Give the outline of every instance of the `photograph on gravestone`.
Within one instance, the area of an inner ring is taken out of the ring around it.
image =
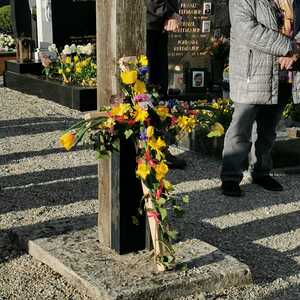
[[[179,89],[182,95],[199,94],[201,89],[194,89],[191,69],[196,68],[201,68],[205,74],[205,83],[202,89],[202,94],[208,92],[207,88],[212,85],[211,79],[213,79],[212,58],[206,51],[210,46],[212,37],[214,36],[216,31],[220,34],[228,34],[229,28],[228,5],[228,0],[181,0],[181,7],[179,12],[182,17],[182,25],[178,32],[169,34],[169,89]]]
[[[52,19],[53,41],[59,49],[63,48],[65,44],[73,44],[71,43],[80,44],[95,43],[96,39],[96,0],[51,0]]]

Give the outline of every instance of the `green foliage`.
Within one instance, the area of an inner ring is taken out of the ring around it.
[[[287,119],[288,118],[292,118],[290,119],[296,122],[300,122],[300,105],[298,104],[294,104],[291,99],[290,102],[287,104],[283,113],[283,118]]]
[[[11,10],[10,5],[6,5],[0,8],[0,32],[9,33],[13,32],[12,31],[11,14]]]

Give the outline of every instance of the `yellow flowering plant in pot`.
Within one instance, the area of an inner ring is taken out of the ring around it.
[[[144,192],[144,208],[149,219],[154,247],[156,263],[160,270],[171,269],[175,261],[175,254],[171,242],[176,238],[177,232],[169,225],[168,216],[171,209],[176,216],[182,216],[183,212],[181,205],[188,202],[188,198],[176,199],[170,195],[173,188],[171,183],[167,179],[169,169],[165,159],[165,155],[168,145],[166,134],[176,136],[190,132],[197,125],[197,113],[188,103],[175,100],[170,100],[166,102],[161,102],[156,92],[147,86],[148,63],[145,56],[138,57],[124,57],[119,60],[120,74],[120,80],[122,88],[123,98],[121,102],[113,104],[109,107],[103,107],[96,117],[81,121],[70,128],[60,138],[61,144],[68,150],[73,149],[81,140],[87,140],[96,152],[98,159],[102,159],[119,150],[119,139],[131,139],[136,146],[136,176],[141,180]]]
[[[71,46],[65,45],[64,49],[60,53],[54,44],[49,47],[50,56],[46,54],[41,53],[40,56],[42,63],[44,67],[44,73],[48,79],[58,80],[62,82],[67,85],[76,85],[88,87],[96,87],[97,66],[96,65],[95,49],[93,45],[89,44],[84,46],[72,44]]]

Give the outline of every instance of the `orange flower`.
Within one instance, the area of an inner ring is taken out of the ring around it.
[[[68,150],[72,149],[75,144],[76,140],[76,135],[74,133],[68,132],[64,134],[60,137],[60,142],[65,149]]]

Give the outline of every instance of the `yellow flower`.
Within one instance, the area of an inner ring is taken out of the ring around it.
[[[136,171],[136,175],[143,179],[144,181],[150,173],[151,171],[151,169],[147,164],[143,163],[139,163],[138,165],[138,169]]]
[[[79,59],[80,58],[76,55],[75,57],[74,55],[74,62],[77,63]]]
[[[86,59],[81,62],[82,66],[83,67],[87,66],[89,64],[90,60],[91,59]]]
[[[171,117],[171,113],[170,115],[168,107],[162,106],[158,106],[156,109],[156,111],[159,116],[162,120],[164,120],[168,117]]]
[[[65,149],[68,150],[72,149],[76,141],[76,135],[74,133],[68,132],[64,134],[59,138],[60,142]]]
[[[173,189],[173,185],[167,180],[163,180],[164,188],[168,191],[174,190]]]
[[[141,55],[139,58],[139,63],[144,67],[148,66],[148,60],[146,56],[145,55]]]
[[[111,113],[112,116],[122,116],[128,112],[131,111],[131,107],[130,104],[126,103],[121,103],[117,105],[112,108]]]
[[[137,80],[135,83],[135,84],[133,88],[134,91],[136,95],[143,94],[145,94],[147,92],[145,83],[143,81]]]
[[[190,117],[184,116],[180,116],[177,121],[177,123],[181,130],[185,131],[186,132],[191,132],[192,130],[196,125],[196,120],[195,116]]]
[[[165,177],[169,170],[167,165],[163,162],[160,162],[155,168],[156,175],[156,179],[159,181],[160,181]]]
[[[207,136],[210,137],[219,137],[224,135],[225,133],[225,131],[223,125],[218,122],[214,123],[211,127],[211,130]]]
[[[137,71],[124,71],[126,72],[121,72],[121,79],[123,83],[128,85],[130,84],[134,84],[137,80],[138,75]]]
[[[81,63],[76,64],[75,70],[76,72],[77,73],[81,73],[82,69],[81,65],[80,64]]]
[[[149,141],[148,142],[149,147],[155,150],[158,154],[163,155],[161,151],[163,149],[166,147],[166,144],[164,140],[163,141],[160,137],[156,140],[153,136],[152,139]]]
[[[146,134],[148,138],[151,138],[154,134],[154,127],[153,126],[149,126],[146,131]]]
[[[70,68],[66,68],[66,73],[70,73],[71,71],[71,69]]]
[[[62,74],[63,72],[64,71],[60,68],[58,71],[59,74]]]
[[[143,122],[148,118],[148,114],[149,115],[147,111],[143,109],[140,105],[139,106],[138,104],[134,106],[135,111],[134,112],[134,118],[136,122]]]
[[[103,124],[102,126],[105,128],[113,128],[116,123],[115,123],[114,119],[110,118],[108,118]]]
[[[71,57],[67,56],[65,62],[67,64],[71,64]]]

